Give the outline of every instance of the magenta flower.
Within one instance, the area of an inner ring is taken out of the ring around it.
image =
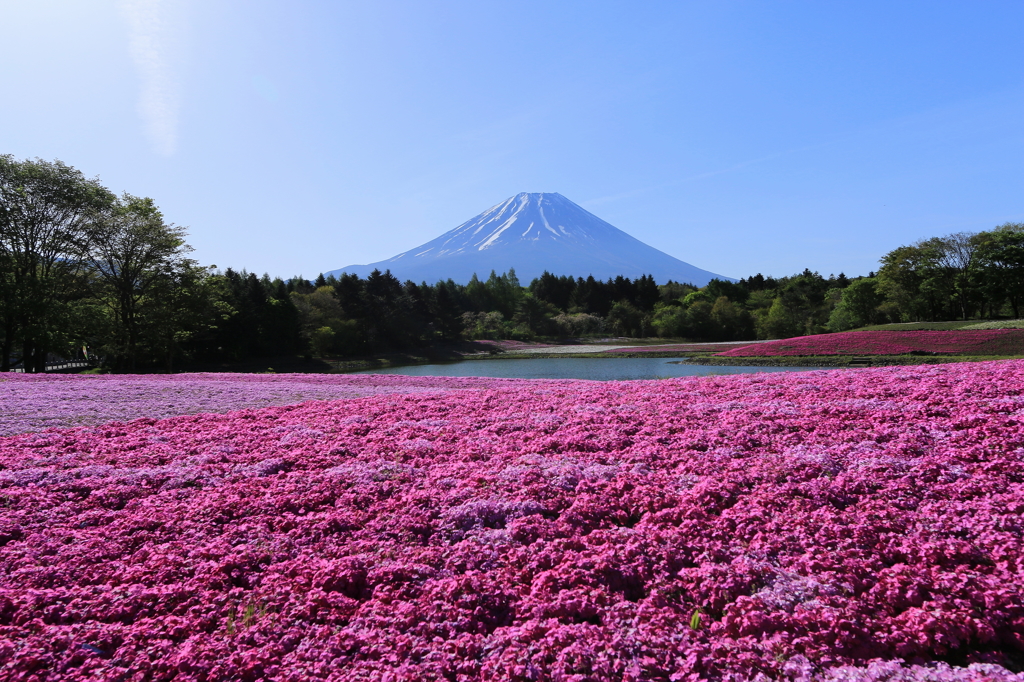
[[[4,405],[68,405],[118,394],[151,396],[139,405],[205,413],[30,432],[0,438],[0,680],[591,680],[1024,681],[1014,670],[1024,656],[1024,360],[981,363],[626,382],[459,380],[407,377],[52,377],[0,381]],[[307,397],[315,384],[327,394],[364,391],[365,396],[211,413],[220,409]],[[85,410],[131,418],[138,412],[116,403]]]
[[[718,356],[731,357],[850,355],[899,355],[913,353],[926,353],[960,355],[1024,355],[1024,330],[1014,329],[993,330],[964,330],[942,331],[925,330],[909,331],[859,331],[799,337],[754,344],[717,353]]]

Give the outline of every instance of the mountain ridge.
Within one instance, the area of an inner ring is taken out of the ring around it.
[[[388,259],[365,265],[352,265],[323,273],[337,276],[344,273],[366,276],[375,269],[390,270],[398,279],[429,282],[451,279],[464,284],[475,274],[485,279],[492,270],[500,273],[514,267],[521,281],[527,283],[545,271],[576,277],[592,276],[603,280],[621,275],[632,278],[650,274],[659,282],[673,280],[702,286],[712,279],[736,280],[704,270],[657,250],[591,213],[560,194],[544,192],[529,193],[521,192],[501,202],[436,238]]]

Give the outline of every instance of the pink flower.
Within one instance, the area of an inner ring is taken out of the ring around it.
[[[727,357],[850,355],[899,355],[912,353],[929,354],[1015,355],[1024,354],[1024,330],[1004,329],[1000,330],[963,330],[943,331],[927,330],[905,331],[867,331],[845,332],[792,338],[754,344],[721,352],[715,355]]]
[[[161,399],[187,413],[0,437],[0,679],[405,680],[814,680],[1024,681],[1009,669],[1024,651],[1024,498],[1024,360],[965,364],[624,382],[462,380],[398,377],[51,377],[0,382],[5,399],[23,407],[45,399],[87,402],[116,394],[150,396],[155,414]],[[310,390],[364,396],[273,406]],[[221,385],[223,403],[201,396]]]

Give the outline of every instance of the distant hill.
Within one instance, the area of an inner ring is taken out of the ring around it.
[[[647,245],[592,214],[558,193],[519,193],[433,240],[386,260],[366,265],[350,265],[324,274],[352,273],[365,277],[375,269],[390,270],[398,279],[432,283],[450,278],[459,283],[467,283],[475,272],[483,280],[493,270],[502,273],[514,267],[519,280],[526,284],[546,270],[558,275],[589,276],[603,280],[621,275],[632,279],[648,274],[660,283],[672,280],[703,286],[713,278],[735,281],[731,278],[703,270]]]

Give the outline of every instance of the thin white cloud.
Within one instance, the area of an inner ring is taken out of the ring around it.
[[[122,0],[122,8],[128,23],[130,55],[141,78],[141,90],[138,105],[138,111],[157,154],[172,156],[177,148],[178,130],[179,90],[172,66],[171,43],[171,28],[168,15],[169,9],[167,0]]]

